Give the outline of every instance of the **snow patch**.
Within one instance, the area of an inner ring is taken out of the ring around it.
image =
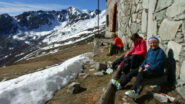
[[[86,53],[76,57],[72,58],[57,66],[51,67],[42,71],[37,72],[30,74],[25,75],[18,78],[7,81],[1,82],[0,85],[0,100],[1,104],[43,104],[47,101],[53,97],[54,92],[55,92],[63,87],[70,82],[76,78],[77,74],[81,72],[83,63],[87,62],[89,60],[87,56],[91,54],[90,53]]]

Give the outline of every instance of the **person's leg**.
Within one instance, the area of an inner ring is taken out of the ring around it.
[[[130,65],[131,56],[127,56],[120,65],[120,71],[125,73],[126,74],[130,72],[130,67],[131,63]]]
[[[119,64],[120,66],[120,63],[124,60],[124,56],[121,57],[115,60],[112,64],[112,68],[115,69],[116,69]]]
[[[116,51],[117,47],[116,45],[111,44],[110,49],[109,55],[108,53],[107,56],[109,56],[114,55],[112,54]]]
[[[157,77],[160,75],[156,73],[151,71],[142,71],[140,72],[139,72],[136,78],[136,80],[133,85],[131,89],[136,91],[138,93],[141,91],[143,83],[146,78],[152,78]]]
[[[134,77],[132,76],[136,76],[138,72],[138,70],[133,70],[135,71],[132,71],[125,75],[122,75],[119,80],[118,80],[122,87],[123,87]]]
[[[132,71],[134,72],[130,72],[130,73],[126,75],[122,75],[120,79],[118,81],[114,79],[111,79],[111,83],[115,86],[116,86],[117,90],[119,90],[125,86],[132,78],[132,77],[137,75],[138,72],[136,71]]]
[[[139,55],[133,55],[130,57],[130,61],[131,65],[130,66],[131,70],[137,69],[141,64],[142,63],[144,59],[143,56]]]

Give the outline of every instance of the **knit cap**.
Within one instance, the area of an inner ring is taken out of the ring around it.
[[[158,43],[159,43],[159,39],[156,37],[153,36],[148,39],[148,44],[150,40],[156,40],[157,42]]]

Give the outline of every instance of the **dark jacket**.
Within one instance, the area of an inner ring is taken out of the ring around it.
[[[148,71],[154,71],[160,73],[158,74],[163,74],[164,72],[164,68],[166,57],[165,53],[164,52],[161,48],[158,47],[158,48],[154,50],[150,48],[147,53],[147,55],[145,59],[140,67],[141,68],[145,68],[143,67],[147,64],[149,64],[148,68],[147,66],[146,69]]]

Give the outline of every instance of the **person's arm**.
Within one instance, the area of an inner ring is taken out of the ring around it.
[[[113,46],[114,45],[118,44],[117,43],[117,38],[114,38]]]
[[[160,69],[164,66],[165,62],[164,64],[165,60],[165,56],[166,57],[164,52],[160,50],[159,54],[157,56],[155,63],[146,68],[146,70],[156,70]]]
[[[141,46],[141,50],[140,51],[136,51],[135,54],[137,55],[141,55],[145,53],[146,53],[147,48],[146,47],[146,42],[144,41],[142,41]]]
[[[135,45],[133,43],[133,46],[131,50],[126,54],[126,57],[132,54],[135,50]]]

